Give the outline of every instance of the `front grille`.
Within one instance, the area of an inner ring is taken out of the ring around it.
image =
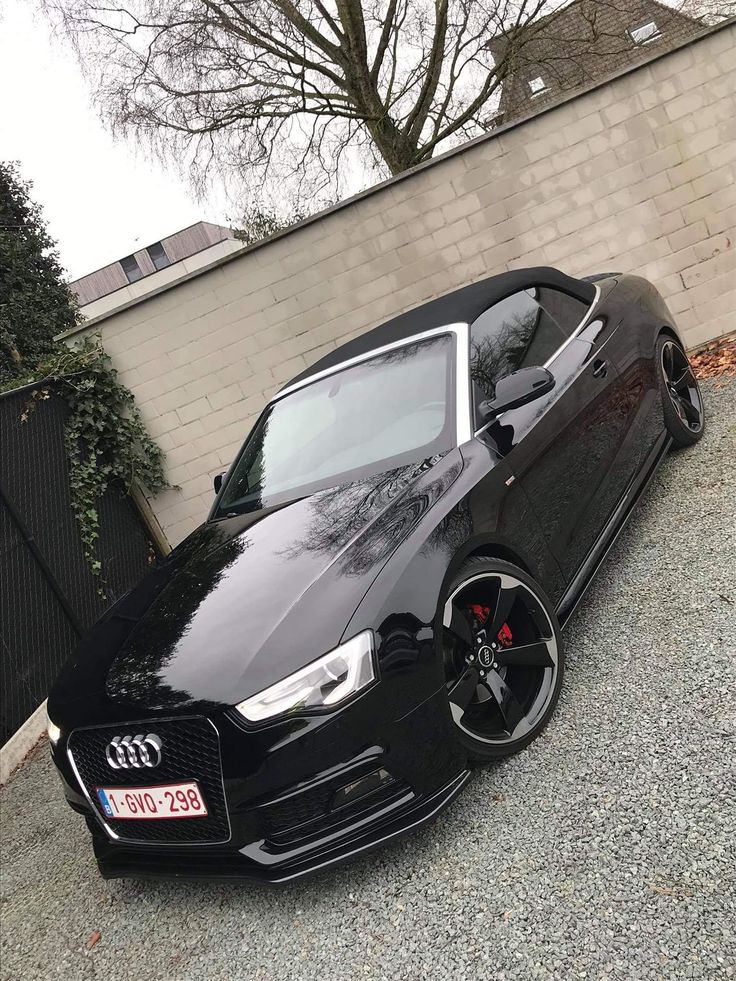
[[[99,816],[124,841],[167,844],[200,843],[222,843],[229,840],[230,831],[221,773],[219,739],[216,729],[209,720],[199,717],[173,720],[143,722],[75,730],[70,736],[68,748],[71,759]],[[160,820],[110,819],[103,814],[96,792],[97,787],[141,787],[193,780],[198,781],[209,815],[204,818],[183,818]],[[154,732],[162,742],[162,762],[155,768],[114,770],[106,761],[106,748],[113,736]]]

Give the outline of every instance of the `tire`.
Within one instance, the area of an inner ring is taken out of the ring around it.
[[[662,401],[665,428],[676,447],[685,447],[693,445],[701,439],[705,428],[704,407],[699,387],[686,354],[681,345],[669,335],[660,334],[656,346],[655,361]]]
[[[564,674],[564,650],[560,628],[552,604],[536,581],[516,565],[496,558],[474,557],[466,561],[450,585],[444,598],[442,612],[442,644],[450,719],[454,734],[471,763],[485,763],[514,754],[530,744],[544,729],[558,701]]]

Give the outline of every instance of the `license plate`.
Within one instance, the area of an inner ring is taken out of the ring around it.
[[[105,815],[113,819],[165,819],[207,817],[208,813],[203,797],[196,782],[192,781],[183,783],[129,788],[122,787],[96,788],[96,792]]]

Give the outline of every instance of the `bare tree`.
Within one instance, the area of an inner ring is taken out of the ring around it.
[[[94,80],[100,105],[111,126],[146,136],[163,154],[188,162],[194,177],[203,180],[213,163],[257,194],[264,186],[297,188],[303,201],[328,187],[332,197],[367,181],[366,166],[382,176],[395,175],[456,144],[483,133],[503,79],[524,61],[524,47],[534,38],[534,24],[560,15],[560,0],[118,0],[45,0],[47,9],[76,44],[82,61]],[[492,53],[489,40],[503,34],[508,42]]]
[[[196,175],[203,176],[213,162],[260,188],[265,177],[299,176],[305,197],[322,181],[334,187],[346,173],[366,161],[382,174],[396,174],[431,157],[439,149],[481,133],[487,105],[503,79],[503,65],[495,65],[488,48],[489,38],[507,28],[536,19],[550,4],[550,0],[273,0],[131,0],[109,5],[99,0],[48,0],[47,7],[77,45],[82,61],[93,78],[100,107],[113,127],[146,135],[154,144],[179,156],[188,151]]]

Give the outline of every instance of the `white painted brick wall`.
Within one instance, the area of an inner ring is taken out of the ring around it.
[[[289,378],[338,344],[403,310],[489,274],[530,264],[555,264],[573,276],[605,270],[635,271],[652,279],[667,298],[689,345],[694,346],[735,329],[736,304],[736,29],[733,25],[509,130],[479,142],[199,276],[89,327],[100,332],[124,382],[133,390],[147,425],[167,453],[169,479],[178,486],[150,502],[171,543],[176,543],[203,519],[212,500],[211,477],[228,465],[265,401]]]

